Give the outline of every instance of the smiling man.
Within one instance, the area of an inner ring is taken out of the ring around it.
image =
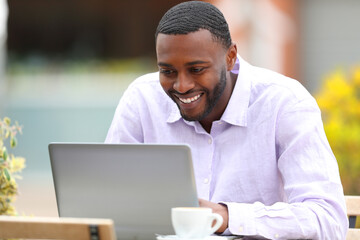
[[[179,35],[159,33],[157,37],[156,46],[158,63],[160,75],[160,84],[171,99],[176,103],[183,118],[188,121],[199,121],[204,129],[209,133],[213,122],[220,119],[226,108],[236,81],[236,75],[230,73],[236,61],[236,45],[231,43],[225,46],[221,43],[213,39],[211,32],[205,29],[200,29],[197,31]]]
[[[273,239],[344,239],[348,225],[342,188],[337,164],[323,130],[320,111],[313,97],[296,81],[274,72],[252,66],[243,60],[237,53],[236,45],[232,42],[227,24],[221,12],[211,4],[197,1],[180,3],[170,9],[162,18],[156,31],[156,49],[159,72],[145,75],[134,81],[124,94],[118,106],[106,139],[107,143],[172,143],[187,144],[191,147],[200,206],[209,207],[224,217],[224,223],[217,233],[262,237]]]

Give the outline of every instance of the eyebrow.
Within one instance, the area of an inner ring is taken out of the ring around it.
[[[210,62],[198,60],[197,61],[193,61],[185,64],[186,66],[190,66],[198,64],[206,64]],[[167,67],[173,67],[173,65],[161,62],[160,62],[156,65],[160,66]]]
[[[172,65],[170,64],[165,63],[161,62],[160,62],[156,65],[166,67],[172,67]]]
[[[210,63],[206,61],[197,60],[197,61],[190,62],[185,64],[185,65],[189,66],[199,64]]]

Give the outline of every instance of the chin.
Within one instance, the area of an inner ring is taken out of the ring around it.
[[[196,114],[193,115],[185,114],[180,110],[180,111],[182,118],[186,120],[187,121],[201,121],[205,116],[204,117],[204,112],[203,112]]]

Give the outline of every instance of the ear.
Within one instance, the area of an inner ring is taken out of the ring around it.
[[[237,47],[235,43],[232,43],[228,50],[227,51],[226,59],[227,65],[227,71],[231,71],[233,68],[236,62],[237,56]]]

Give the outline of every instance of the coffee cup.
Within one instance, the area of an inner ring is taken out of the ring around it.
[[[184,239],[201,239],[206,237],[212,234],[219,229],[223,222],[223,218],[219,214],[213,213],[211,208],[193,207],[179,207],[171,209],[171,214],[172,224],[176,234],[179,238]],[[214,220],[215,224],[213,225]]]

